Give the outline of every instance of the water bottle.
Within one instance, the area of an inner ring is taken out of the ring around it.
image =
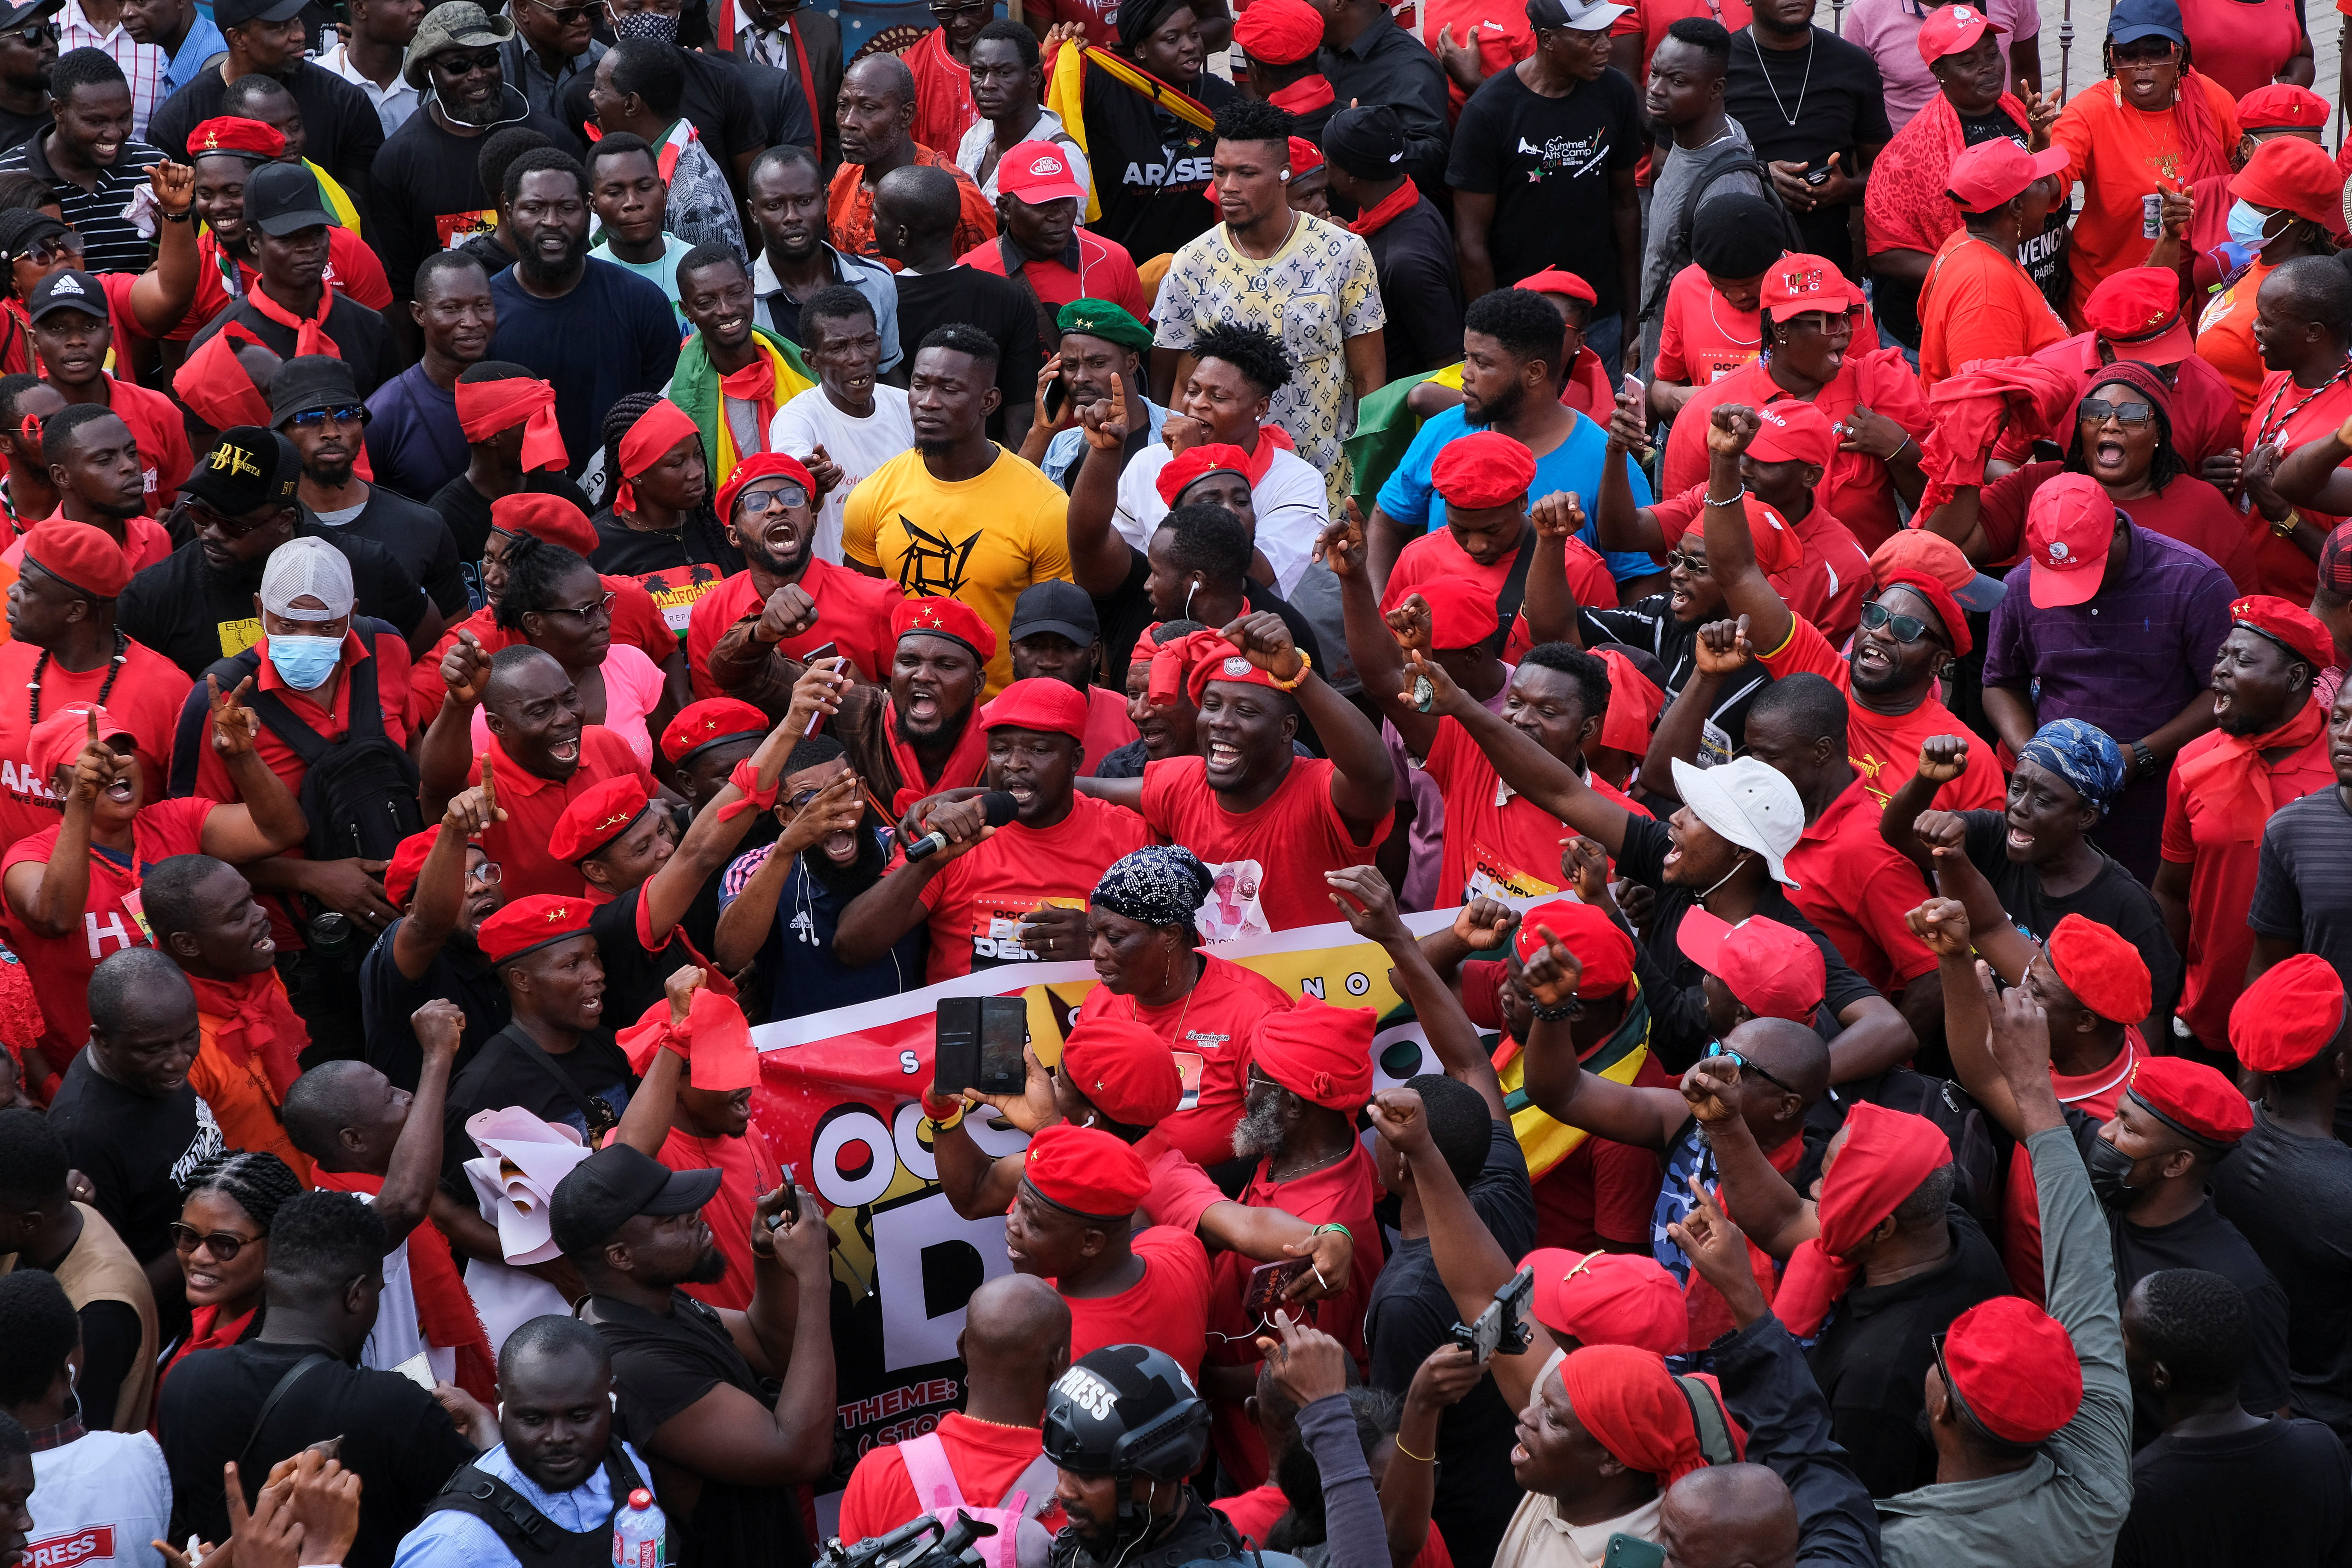
[[[638,1488],[629,1494],[625,1507],[616,1512],[614,1521],[612,1559],[614,1568],[664,1568],[667,1520],[649,1490]]]

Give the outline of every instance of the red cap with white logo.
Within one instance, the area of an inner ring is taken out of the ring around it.
[[[1923,61],[1931,66],[1937,59],[1972,48],[1988,29],[1997,34],[2006,34],[2009,30],[1990,18],[1983,11],[1965,3],[1931,9],[1922,24],[1917,41]]]
[[[1017,144],[1003,155],[998,169],[998,190],[1032,205],[1065,198],[1086,200],[1087,191],[1074,177],[1065,152],[1055,142],[1032,141]]]
[[[1761,308],[1772,311],[1776,319],[1785,321],[1790,315],[1815,310],[1845,313],[1859,300],[1859,291],[1832,261],[1820,256],[1792,252],[1775,260],[1764,275],[1760,302]]]

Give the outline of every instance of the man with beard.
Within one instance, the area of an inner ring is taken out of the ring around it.
[[[761,1196],[747,1228],[755,1279],[750,1305],[741,1312],[711,1309],[677,1288],[723,1279],[727,1265],[699,1213],[719,1185],[717,1171],[673,1172],[625,1143],[602,1149],[562,1178],[550,1208],[552,1237],[589,1289],[581,1312],[613,1350],[618,1414],[625,1429],[641,1435],[670,1496],[692,1495],[693,1504],[670,1510],[681,1568],[787,1568],[808,1561],[793,1489],[826,1475],[834,1463],[835,1363],[828,1326],[833,1289],[827,1227],[813,1196],[782,1188]],[[779,1380],[773,1399],[761,1397],[764,1379]]]
[[[404,841],[388,865],[383,880],[385,900],[399,912],[362,961],[359,976],[366,1060],[399,1089],[415,1089],[423,1055],[412,1020],[417,1009],[435,998],[446,999],[463,1010],[463,1025],[456,1068],[462,1069],[488,1039],[509,1022],[506,995],[482,954],[478,939],[481,923],[505,901],[500,870],[478,840],[502,816],[494,784],[461,792],[450,800],[440,823]]]
[[[30,337],[52,387],[70,405],[90,405],[112,410],[138,440],[141,510],[160,512],[170,506],[191,468],[184,421],[169,398],[130,379],[118,380],[104,368],[113,343],[113,331],[101,281],[87,271],[71,270],[51,274],[35,287],[26,306],[31,320]],[[144,543],[131,555],[134,570],[154,563],[157,558]]]
[[[56,124],[0,155],[0,172],[27,171],[47,183],[65,221],[82,237],[86,264],[92,272],[142,272],[147,268],[152,250],[151,240],[121,215],[135,191],[148,185],[145,169],[164,160],[163,154],[133,133],[131,90],[121,67],[103,49],[86,47],[68,51],[57,61],[51,83]]]
[[[482,186],[478,159],[483,138],[494,128],[517,124],[556,139],[564,134],[559,123],[539,112],[504,76],[500,46],[515,37],[516,24],[467,0],[447,0],[426,15],[407,51],[401,75],[409,87],[428,89],[421,108],[386,139],[373,163],[368,237],[382,258],[397,301],[410,299],[420,261],[485,226],[485,210],[495,207],[495,195]],[[415,341],[405,313],[395,306],[391,315],[405,341]]]
[[[780,452],[760,455],[739,465],[717,498],[730,542],[741,550],[748,570],[723,579],[695,603],[687,629],[687,656],[697,696],[730,695],[782,710],[803,663],[830,650],[846,660],[845,670],[868,684],[889,679],[893,658],[892,616],[903,596],[896,586],[820,559],[814,550],[816,484],[805,466]]]
[[[1094,683],[1105,662],[1099,623],[1091,597],[1074,584],[1055,580],[1034,584],[1017,599],[1010,629],[1015,680],[1045,679],[1063,681],[1087,701],[1080,773],[1094,774],[1102,757],[1139,738],[1123,693]]]
[[[722,489],[740,463],[771,450],[771,431],[783,405],[817,384],[798,349],[754,322],[752,280],[737,247],[718,244],[698,244],[678,260],[676,278],[680,305],[692,331],[681,348],[667,395],[695,420],[710,463],[710,484]]]
[[[981,26],[968,47],[971,58],[970,90],[975,116],[956,145],[956,162],[992,202],[999,195],[998,172],[1010,149],[1026,142],[1049,143],[1066,163],[1066,172],[1078,189],[1081,206],[1092,178],[1085,150],[1055,112],[1043,108],[1044,74],[1037,34],[1010,17]],[[1120,255],[1125,249],[1105,240]]]
[[[772,447],[799,458],[823,478],[824,491],[813,551],[829,563],[840,563],[845,498],[868,474],[914,444],[907,392],[879,381],[886,345],[873,304],[865,294],[848,285],[831,285],[811,297],[800,310],[801,329],[808,338],[804,356],[818,376],[818,386],[801,393],[782,407],[770,432]]]
[[[1074,795],[1072,784],[1082,759],[1087,703],[1067,682],[1050,679],[1015,680],[977,717],[988,752],[982,787],[1013,795],[1017,809],[1013,821],[988,831],[980,799],[965,799],[935,807],[916,825],[946,835],[947,847],[924,860],[899,862],[884,880],[843,914],[838,940],[840,957],[854,966],[877,960],[914,925],[928,920],[931,937],[928,981],[933,983],[997,964],[1079,958],[1087,951],[1086,900],[1107,867],[1152,838],[1141,817],[1124,807]]]
[[[415,270],[408,318],[423,346],[420,359],[370,396],[365,447],[375,481],[408,497],[436,500],[444,486],[467,473],[470,446],[457,411],[455,386],[461,374],[483,361],[497,322],[487,272],[478,260],[462,251],[441,250],[425,258]],[[478,555],[478,543],[461,543],[461,563]]]
[[[1055,319],[1060,334],[1056,347],[1058,384],[1036,402],[1020,452],[1066,490],[1072,487],[1076,469],[1088,447],[1077,411],[1110,400],[1115,376],[1131,411],[1139,404],[1145,419],[1129,418],[1126,457],[1130,460],[1159,445],[1169,411],[1145,395],[1150,331],[1127,310],[1107,301],[1080,300],[1062,307]]]
[[[63,0],[27,0],[0,15],[0,147],[14,147],[46,131],[53,121],[53,103],[49,89],[58,53],[58,34],[53,20]]]
[[[271,421],[302,456],[303,476],[297,491],[306,517],[330,529],[376,541],[418,580],[446,620],[462,619],[467,612],[468,597],[453,534],[436,511],[358,478],[354,467],[362,452],[369,411],[359,398],[349,365],[331,355],[312,354],[288,360],[272,377]]]
[[[821,166],[806,149],[787,146],[769,148],[754,164],[748,184],[748,205],[761,243],[752,266],[758,324],[810,351],[814,348],[801,325],[802,310],[824,289],[845,285],[855,289],[868,300],[880,342],[880,371],[895,370],[903,358],[898,323],[897,288],[891,270],[877,259],[845,252],[827,243],[826,184]],[[827,117],[828,137],[834,135],[832,117]]]
[[[520,1568],[522,1552],[538,1560],[541,1542],[553,1531],[605,1540],[612,1519],[634,1491],[648,1485],[644,1453],[614,1436],[612,1355],[595,1330],[573,1318],[551,1314],[527,1321],[499,1348],[498,1364],[499,1442],[460,1468],[399,1544],[396,1561],[409,1568]],[[545,1528],[527,1532],[516,1519],[533,1517]]]
[[[1055,1496],[1069,1522],[1055,1539],[1050,1563],[1056,1568],[1117,1568],[1147,1542],[1153,1550],[1138,1563],[1169,1563],[1217,1556],[1241,1558],[1244,1544],[1224,1514],[1208,1505],[1184,1482],[1204,1454],[1209,1415],[1205,1402],[1193,1391],[1190,1368],[1144,1344],[1118,1342],[1080,1357],[1055,1385],[1045,1405],[1046,1452],[1059,1468]],[[1129,1440],[1148,1432],[1148,1441]]]
[[[589,182],[578,160],[553,149],[540,149],[520,156],[508,169],[505,188],[520,259],[490,280],[498,323],[489,357],[528,364],[556,388],[558,422],[567,453],[587,453],[598,447],[605,412],[623,395],[657,391],[670,377],[679,351],[676,318],[663,291],[624,268],[588,257]]]
[[[928,795],[979,784],[987,757],[986,740],[977,723],[988,662],[996,650],[996,635],[974,612],[952,599],[905,598],[892,609],[893,650],[886,688],[855,684],[843,694],[829,730],[842,742],[861,781],[900,816]],[[749,637],[740,625],[730,637]]]
[[[399,372],[397,354],[383,316],[342,294],[326,279],[335,220],[320,205],[317,185],[305,170],[288,163],[269,163],[252,172],[244,188],[244,219],[259,272],[251,289],[198,331],[191,342],[192,351],[233,325],[288,360],[303,352],[333,353],[350,366],[362,398]]]
[[[226,43],[226,52],[215,68],[204,70],[158,107],[148,126],[148,140],[176,162],[187,163],[196,124],[218,114],[246,112],[223,107],[229,84],[254,74],[275,79],[291,96],[304,130],[303,151],[363,208],[368,202],[370,168],[385,138],[373,105],[358,87],[304,56],[309,38],[299,0],[228,0],[215,5],[213,16]]]

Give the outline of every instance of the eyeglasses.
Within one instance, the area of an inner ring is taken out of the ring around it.
[[[1718,1041],[1710,1041],[1704,1054],[1710,1058],[1719,1058],[1728,1059],[1738,1066],[1743,1074],[1751,1072],[1787,1093],[1799,1092],[1740,1053],[1727,1048]]]
[[[0,37],[16,38],[28,46],[37,48],[59,37],[57,29],[50,23],[44,21],[30,21],[18,28],[0,34]]]
[[[183,1223],[174,1221],[167,1226],[175,1251],[182,1255],[191,1255],[201,1247],[208,1250],[216,1261],[226,1263],[233,1261],[245,1246],[260,1242],[262,1237],[243,1237],[231,1233],[201,1233]]]
[[[432,57],[428,64],[435,69],[453,77],[459,77],[480,72],[496,72],[502,68],[500,54],[495,48],[472,55],[444,52]]]
[[[1924,637],[1942,641],[1927,624],[1915,616],[1892,612],[1882,604],[1873,601],[1864,603],[1860,611],[1860,626],[1868,630],[1887,632],[1895,642],[1906,645],[1917,642]]]
[[[742,510],[756,515],[775,508],[789,510],[808,506],[810,498],[807,491],[796,483],[788,481],[780,485],[743,490],[737,498],[737,504]]]
[[[2086,399],[2079,405],[2078,418],[2081,423],[2095,426],[2102,424],[2111,418],[2128,430],[2144,427],[2152,422],[2154,412],[2152,405],[2146,402],[2131,401],[2114,403],[2100,399]]]
[[[372,417],[371,412],[364,405],[355,404],[324,408],[312,408],[294,414],[286,421],[289,425],[299,428],[309,428],[331,422],[338,424],[358,423],[365,426]]]
[[[242,521],[233,519],[190,497],[185,505],[199,531],[210,531],[226,539],[241,539],[276,522],[294,509],[284,506],[273,507],[257,518]]]
[[[1702,554],[1676,550],[1668,552],[1665,558],[1670,568],[1685,570],[1695,575],[1706,575],[1708,571],[1706,558]]]
[[[527,3],[546,13],[559,24],[567,24],[581,17],[587,16],[600,7],[594,4],[560,6],[549,4],[544,0],[527,0]]]
[[[609,619],[616,595],[608,591],[598,599],[582,605],[571,606],[551,606],[547,613],[574,616],[584,620]]]
[[[494,861],[488,861],[478,868],[469,869],[466,874],[466,880],[486,886],[498,886],[503,878],[500,865]]]
[[[955,5],[930,4],[927,8],[936,17],[942,19],[983,14],[993,9],[993,0],[965,0],[964,4]]]

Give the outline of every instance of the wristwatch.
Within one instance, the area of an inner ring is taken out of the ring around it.
[[[2144,741],[2134,741],[2129,748],[2134,760],[2137,776],[2144,778],[2152,776],[2158,772],[2158,764],[2155,755]]]
[[[2291,539],[2304,520],[2296,509],[2290,507],[2284,518],[2280,520],[2269,521],[2269,527],[2275,536],[2284,539]]]

